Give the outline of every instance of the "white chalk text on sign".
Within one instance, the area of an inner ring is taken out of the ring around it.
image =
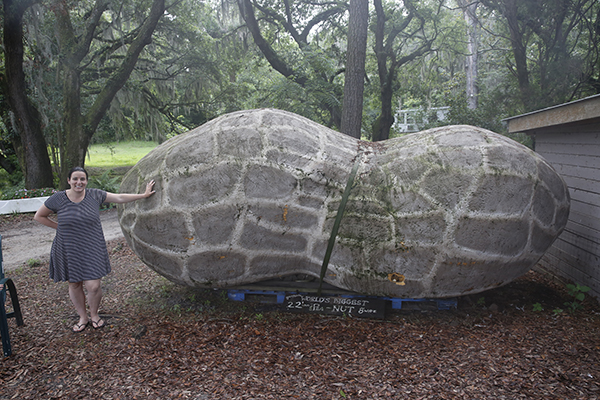
[[[375,298],[353,297],[327,296],[323,296],[299,294],[287,295],[283,305],[286,311],[324,314],[333,315],[345,315],[363,318],[373,318],[380,319],[384,318],[385,310],[385,300]]]

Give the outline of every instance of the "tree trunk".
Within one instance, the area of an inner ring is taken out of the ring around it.
[[[463,8],[464,16],[467,27],[467,51],[468,53],[466,59],[466,85],[467,107],[472,110],[476,110],[478,103],[478,87],[477,83],[478,77],[478,41],[479,37],[478,28],[478,22],[476,12],[478,2],[474,1],[468,3],[468,0],[459,0],[458,3],[461,8]]]
[[[376,42],[375,47],[375,51],[377,62],[380,85],[380,92],[382,104],[381,109],[381,113],[374,124],[372,134],[372,139],[374,142],[389,139],[389,128],[393,123],[393,118],[391,124],[389,122],[389,115],[385,115],[387,108],[383,106],[384,98],[391,97],[392,88],[388,83],[389,78],[387,64],[388,57],[390,56],[384,47],[385,23],[385,15],[381,0],[374,0],[377,22],[376,21],[375,36]]]
[[[394,86],[399,69],[403,66],[430,52],[438,33],[435,24],[427,26],[432,17],[422,14],[415,6],[416,0],[403,0],[406,15],[398,22],[394,23],[391,17],[386,16],[381,0],[374,0],[377,21],[375,31],[375,47],[380,85],[381,105],[381,113],[377,121],[374,125],[373,141],[388,140],[391,128],[394,122],[394,113],[393,102]],[[398,40],[398,47],[393,47],[399,34],[402,40]],[[409,28],[411,21],[416,21],[416,26]],[[386,29],[386,22],[390,23],[390,27]]]
[[[89,51],[91,42],[103,11],[109,5],[107,0],[97,2],[88,19],[88,23],[85,34],[77,36],[71,25],[70,16],[65,3],[60,3],[54,10],[58,21],[59,33],[61,40],[62,71],[64,82],[63,90],[64,104],[64,143],[61,143],[61,184],[66,185],[68,172],[73,166],[85,166],[85,157],[91,139],[114,97],[127,81],[145,46],[151,42],[151,38],[158,22],[164,13],[165,7],[165,0],[154,0],[148,15],[139,29],[137,35],[130,45],[120,65],[114,73],[108,78],[106,83],[85,115],[81,111],[81,64]]]
[[[63,84],[64,102],[63,138],[65,142],[61,144],[61,183],[66,186],[68,171],[75,166],[85,167],[85,156],[89,142],[86,138],[83,129],[83,118],[81,114],[81,110],[80,95],[81,91],[80,82],[80,73],[78,69],[67,65],[63,66],[64,86]]]
[[[381,141],[389,139],[390,130],[395,120],[393,113],[393,106],[392,102],[393,96],[393,88],[392,84],[395,76],[395,68],[392,64],[384,83],[381,87],[381,106],[380,115],[377,121],[378,132],[373,132],[373,141]]]
[[[523,43],[523,34],[519,26],[518,13],[518,0],[506,0],[505,7],[505,14],[510,32],[511,44],[515,60],[516,72],[522,103],[525,108],[525,111],[531,111],[530,106],[532,102],[532,96],[527,63],[527,57],[525,45]]]
[[[347,59],[345,71],[345,76],[344,93],[341,126],[341,132],[356,138],[360,139],[361,135],[363,100],[365,68],[367,35],[368,27],[368,0],[350,0],[348,36]]]
[[[410,62],[426,53],[431,48],[432,40],[428,39],[424,40],[419,46],[408,54],[397,59],[393,44],[398,34],[406,28],[413,16],[406,18],[403,24],[399,26],[390,28],[386,42],[385,36],[387,19],[381,0],[374,0],[377,19],[375,31],[375,52],[377,60],[380,88],[381,110],[380,115],[373,126],[373,141],[380,141],[389,139],[390,130],[394,122],[394,116],[392,100],[393,100],[394,83],[398,68],[405,64]],[[407,7],[412,14],[413,7],[409,7],[410,3],[406,2]]]
[[[36,1],[4,0],[4,40],[6,84],[9,104],[14,115],[22,149],[20,162],[25,178],[25,185],[27,189],[54,187],[52,170],[46,143],[43,134],[40,115],[38,109],[28,100],[23,65],[23,41],[22,22],[24,11]]]

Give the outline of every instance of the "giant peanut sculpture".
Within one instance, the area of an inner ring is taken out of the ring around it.
[[[120,191],[134,192],[150,179],[156,179],[157,194],[144,201],[119,206],[119,220],[128,243],[147,265],[174,282],[201,287],[227,287],[297,274],[319,277],[330,234],[351,170],[359,164],[324,279],[327,283],[361,294],[419,298],[438,298],[478,292],[507,283],[530,270],[564,228],[569,213],[569,195],[563,180],[543,159],[524,146],[496,133],[470,126],[452,126],[433,129],[378,143],[364,142],[329,129],[300,116],[279,110],[263,109],[231,113],[215,119],[187,133],[168,140],[142,159],[125,177]]]

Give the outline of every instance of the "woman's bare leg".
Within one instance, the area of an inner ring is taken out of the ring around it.
[[[98,313],[100,304],[102,298],[102,294],[101,279],[85,281],[85,285],[87,292],[87,299],[89,307],[90,313],[90,318],[92,322],[94,328],[99,328],[105,323],[101,319]]]
[[[83,282],[69,282],[69,295],[72,302],[80,318],[78,323],[73,328],[74,331],[80,331],[84,329],[89,320],[87,315],[86,308],[86,299],[85,294],[83,288]]]

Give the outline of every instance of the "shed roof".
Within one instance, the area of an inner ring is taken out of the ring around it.
[[[600,123],[600,95],[595,95],[586,98],[535,111],[517,116],[504,119],[508,126],[508,133],[525,132],[558,126],[560,125],[584,123],[584,124],[595,123]]]

